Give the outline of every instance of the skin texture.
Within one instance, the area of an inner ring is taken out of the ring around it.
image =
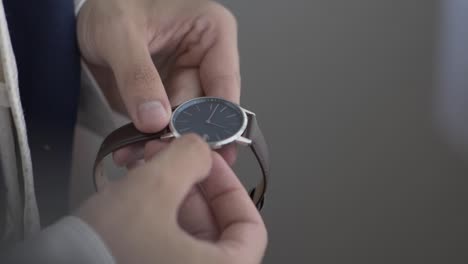
[[[113,183],[84,203],[77,213],[99,233],[114,255],[119,263],[186,263],[260,263],[267,243],[267,234],[263,221],[245,190],[230,167],[235,161],[236,152],[233,146],[225,147],[216,153],[209,150],[206,144],[194,135],[178,139],[171,143],[157,141],[131,146],[114,153],[114,161],[121,166],[126,166],[129,170],[127,177]],[[240,78],[236,19],[226,8],[212,1],[180,0],[88,0],[78,14],[78,41],[84,59],[90,68],[114,109],[128,115],[141,132],[157,132],[169,123],[171,107],[192,98],[205,95],[221,97],[239,104],[240,94]]]
[[[88,0],[78,15],[78,40],[82,55],[94,74],[105,94],[115,109],[129,116],[141,132],[157,132],[168,124],[171,112],[171,107],[189,99],[203,95],[220,97],[239,104],[240,96],[240,80],[239,59],[237,43],[237,27],[235,17],[224,7],[214,1],[175,0]],[[118,165],[131,167],[141,163],[143,145],[126,148],[115,153],[114,159]],[[233,145],[219,151],[229,164],[234,163],[236,154]]]
[[[146,163],[130,171],[128,176],[107,185],[103,191],[92,197],[78,210],[77,215],[94,228],[108,246],[119,263],[194,263],[235,263],[252,264],[261,262],[267,244],[267,233],[262,219],[243,186],[223,158],[211,151],[206,143],[199,137],[192,134],[178,139],[166,146],[147,144],[145,151]],[[196,184],[202,191],[202,197],[192,190]]]

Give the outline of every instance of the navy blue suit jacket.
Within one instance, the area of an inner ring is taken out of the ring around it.
[[[80,69],[80,60],[77,46],[74,7],[73,0],[5,0],[4,5],[14,51],[17,61],[21,99],[24,109],[32,157],[36,191],[39,208],[43,224],[49,224],[67,212],[72,143],[74,129],[76,118],[79,93]]]

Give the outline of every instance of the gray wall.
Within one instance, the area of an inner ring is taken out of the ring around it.
[[[264,263],[468,263],[468,218],[467,209],[468,163],[447,144],[436,118],[438,99],[436,56],[440,15],[439,3],[432,0],[255,0],[222,0],[237,16],[239,23],[243,86],[242,104],[257,113],[270,143],[272,160],[272,179],[264,213],[271,240]],[[242,177],[255,176],[256,166],[242,157],[236,169]]]

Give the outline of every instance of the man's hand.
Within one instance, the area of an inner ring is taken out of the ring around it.
[[[219,155],[210,151],[209,147],[197,136],[189,135],[176,140],[160,152],[149,144],[146,150],[147,160],[145,164],[131,171],[127,177],[111,183],[101,192],[91,198],[78,210],[78,215],[94,228],[108,246],[119,263],[260,263],[264,253],[267,241],[267,233],[263,222],[257,210],[236,175]],[[191,191],[197,183],[201,191]],[[190,222],[183,219],[184,214],[191,217]],[[155,157],[149,158],[154,152],[159,152]]]
[[[118,110],[127,114],[141,132],[157,132],[168,124],[171,112],[171,107],[191,98],[204,95],[221,97],[239,104],[240,94],[240,75],[237,42],[237,30],[235,18],[229,11],[214,1],[197,0],[88,0],[82,8],[78,17],[78,38],[81,52],[107,96]],[[116,153],[115,160],[119,165],[127,165],[142,157],[141,145],[139,150],[128,148]],[[231,164],[234,159],[234,149],[230,148],[221,154]]]

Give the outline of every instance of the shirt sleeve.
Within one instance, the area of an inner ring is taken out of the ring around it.
[[[114,264],[115,261],[105,244],[92,228],[80,219],[73,216],[67,216],[42,231],[32,238],[22,242],[7,252],[4,258],[0,258],[2,263],[23,263],[52,264],[59,263],[80,264],[84,263],[91,264]]]

